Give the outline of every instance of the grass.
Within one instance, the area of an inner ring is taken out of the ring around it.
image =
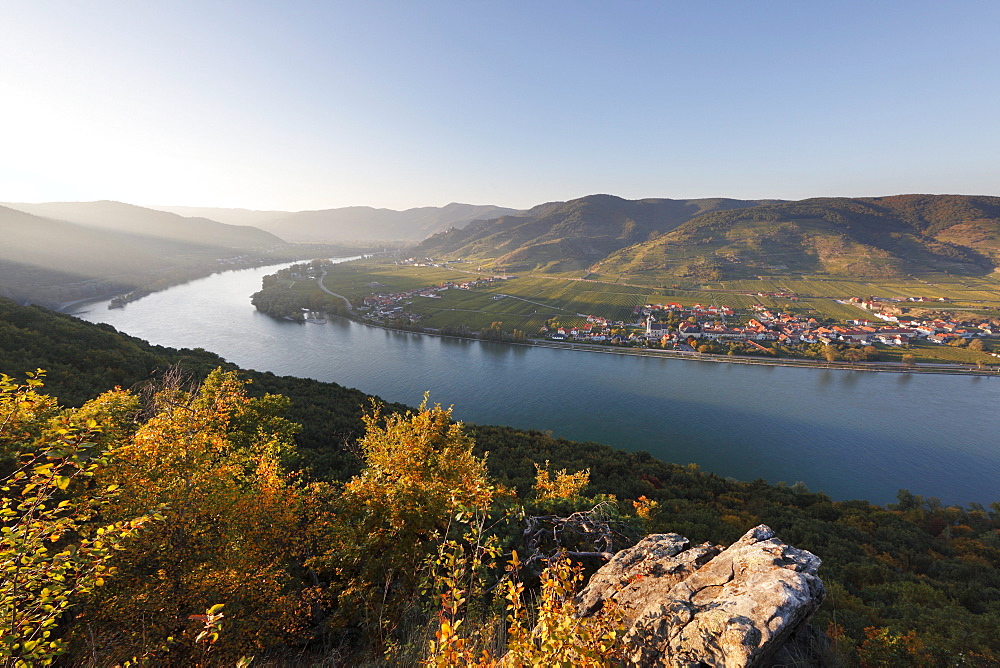
[[[330,290],[354,300],[379,292],[393,293],[402,292],[447,282],[461,282],[477,276],[474,272],[433,267],[420,267],[397,265],[393,263],[366,261],[357,261],[337,264],[330,268],[323,284]],[[372,287],[371,283],[379,283],[382,287]]]
[[[880,348],[880,358],[884,361],[900,362],[905,354],[912,354],[917,363],[945,363],[975,364],[980,361],[985,365],[994,367],[1000,365],[1000,358],[996,358],[986,353],[947,345],[934,344],[922,341],[904,348],[892,347]]]
[[[688,306],[694,303],[728,305],[738,309],[758,303],[780,308],[789,303],[788,298],[757,297],[757,292],[791,291],[802,297],[804,308],[841,321],[864,314],[832,300],[872,295],[902,299],[910,296],[945,297],[951,302],[899,303],[912,308],[940,309],[944,308],[983,312],[1000,310],[1000,280],[993,278],[962,278],[933,274],[905,281],[854,281],[836,277],[777,277],[761,280],[740,280],[717,282],[673,283],[677,288],[660,285],[637,285],[596,275],[584,280],[536,274],[525,274],[469,293],[507,294],[538,302],[537,310],[599,315],[613,319],[629,319],[635,306],[650,302],[674,301]],[[358,261],[334,266],[328,274],[324,284],[330,289],[354,299],[378,292],[396,292],[434,285],[447,281],[458,282],[478,275],[475,263],[464,263],[452,269],[396,265],[388,262]],[[484,312],[511,312],[511,307],[472,299],[465,307]],[[371,283],[380,283],[384,287],[371,287]],[[421,310],[436,310],[420,305]],[[455,303],[447,308],[461,308]]]

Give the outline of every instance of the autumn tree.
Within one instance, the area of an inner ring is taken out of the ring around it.
[[[590,469],[569,473],[564,469],[554,472],[550,470],[549,461],[545,461],[544,466],[535,463],[536,474],[534,490],[536,500],[540,502],[561,499],[572,499],[579,498],[584,488],[590,483]]]
[[[71,414],[60,412],[54,399],[40,393],[42,384],[40,371],[21,385],[0,374],[0,449],[9,472],[0,481],[0,634],[0,663],[5,666],[47,665],[66,650],[67,644],[59,625],[66,613],[116,572],[114,557],[117,549],[151,519],[148,515],[111,523],[100,520],[101,511],[116,498],[116,487],[94,484],[94,473],[103,463],[96,442],[102,427],[92,418],[75,425]],[[80,489],[90,487],[89,494],[80,495]]]
[[[196,643],[204,611],[219,603],[225,605],[226,629],[213,651],[218,659],[234,660],[301,632],[309,622],[309,607],[304,603],[303,554],[299,539],[301,491],[279,463],[283,453],[289,452],[295,427],[280,416],[288,401],[274,395],[252,400],[235,373],[216,370],[198,387],[187,387],[175,376],[149,397],[136,424],[119,423],[109,426],[127,438],[108,448],[106,465],[97,473],[100,481],[118,486],[123,493],[106,512],[111,519],[128,519],[159,509],[165,519],[126,546],[120,557],[120,573],[80,615],[75,641],[86,648],[81,650],[107,664],[152,654],[159,663],[196,664],[202,648]],[[105,413],[125,418],[123,407],[137,400],[121,391],[98,398]]]
[[[463,533],[462,521],[471,513],[489,507],[496,490],[488,483],[485,461],[472,455],[473,442],[460,423],[453,422],[451,411],[438,405],[428,408],[426,399],[414,413],[383,415],[377,406],[363,417],[367,430],[359,445],[365,469],[345,485],[335,504],[324,541],[329,547],[314,563],[330,577],[339,604],[337,619],[341,624],[361,625],[378,642],[385,642],[413,598],[425,559],[446,536]]]

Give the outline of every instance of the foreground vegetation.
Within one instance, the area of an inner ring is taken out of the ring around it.
[[[822,577],[831,593],[814,623],[829,635],[836,660],[865,665],[953,665],[959,657],[969,665],[993,665],[1000,659],[1000,645],[993,630],[1000,626],[1000,505],[953,507],[904,491],[891,507],[831,499],[803,488],[735,481],[593,443],[575,443],[533,431],[470,425],[459,431],[434,407],[397,419],[404,406],[383,405],[375,414],[364,394],[335,385],[248,371],[232,376],[232,368],[207,351],[180,351],[154,346],[101,326],[0,300],[0,367],[22,380],[4,383],[3,475],[19,463],[50,495],[40,508],[62,524],[41,534],[40,577],[72,570],[71,586],[39,582],[33,600],[49,589],[42,651],[67,652],[59,662],[110,665],[138,656],[162,665],[225,664],[250,655],[258,662],[406,662],[501,651],[505,641],[494,633],[511,600],[478,594],[501,582],[514,549],[525,559],[517,518],[522,512],[567,514],[603,502],[627,535],[670,530],[700,541],[728,543],[759,522],[771,525],[785,541],[823,557]],[[449,572],[473,561],[481,579],[462,579],[463,603],[445,615],[467,623],[441,631],[440,594],[449,592]],[[550,472],[591,470],[585,486],[563,499],[547,498],[536,463]],[[438,435],[427,452],[396,452],[392,447],[428,430]],[[4,496],[13,512],[5,526],[23,520],[21,487],[15,480]],[[439,492],[454,487],[467,507],[459,521]],[[193,378],[206,378],[198,388],[163,374],[178,362]],[[25,371],[47,367],[46,387],[24,382]],[[73,547],[90,561],[56,558]],[[408,604],[382,602],[387,590]],[[3,544],[20,556],[30,545]],[[94,552],[99,528],[106,553]],[[539,580],[525,577],[522,582],[531,592]],[[465,460],[460,472],[446,464]],[[136,389],[106,393],[117,385]],[[64,398],[64,408],[45,392]]]

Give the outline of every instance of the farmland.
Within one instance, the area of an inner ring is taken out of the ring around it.
[[[569,325],[578,324],[585,315],[598,315],[612,320],[631,321],[634,307],[647,303],[726,304],[740,312],[756,303],[836,322],[865,316],[859,308],[836,302],[851,296],[874,296],[903,300],[899,303],[920,310],[944,309],[987,317],[1000,317],[1000,280],[932,274],[904,281],[866,281],[818,276],[779,277],[699,283],[682,283],[669,286],[637,285],[593,274],[587,279],[559,277],[548,274],[531,274],[514,276],[473,290],[441,291],[439,299],[413,299],[407,309],[422,316],[421,324],[427,327],[465,326],[474,330],[502,320],[504,329],[515,328],[531,333],[551,318]],[[356,302],[373,293],[403,292],[450,282],[455,283],[485,276],[474,263],[453,263],[447,266],[413,266],[382,260],[364,260],[334,265],[324,280],[327,288]],[[930,300],[947,299],[947,305],[936,301],[917,303],[904,301],[910,297],[924,297]],[[797,299],[772,295],[768,293],[793,293]]]
[[[937,276],[906,281],[872,282],[813,276],[648,286],[592,279],[557,277],[548,274],[492,275],[469,263],[413,264],[381,258],[332,265],[319,262],[291,267],[265,279],[265,289],[252,298],[259,310],[297,321],[311,316],[309,310],[347,315],[341,294],[353,304],[353,317],[387,326],[507,340],[534,337],[543,332],[579,330],[599,339],[618,333],[621,342],[648,347],[644,314],[661,311],[645,304],[677,305],[673,310],[704,314],[697,322],[706,326],[706,336],[744,336],[725,327],[758,327],[751,318],[787,318],[781,322],[809,329],[863,319],[893,318],[892,313],[917,318],[952,318],[952,322],[995,323],[1000,319],[1000,292],[989,279],[968,280]],[[887,362],[994,364],[988,342],[972,349],[963,341],[949,341],[950,346],[926,339],[900,347],[869,340],[864,344],[882,351],[875,358]],[[736,344],[729,354],[755,353],[772,345],[758,346]],[[782,354],[803,355],[802,350],[784,345]],[[657,335],[655,345],[669,345]],[[723,314],[711,307],[731,308]],[[592,333],[590,323],[600,323]],[[843,342],[837,354],[845,354]]]

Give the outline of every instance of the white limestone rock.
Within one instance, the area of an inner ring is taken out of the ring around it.
[[[825,596],[825,588],[816,573],[822,561],[811,553],[791,547],[775,537],[771,529],[761,524],[725,550],[707,545],[687,549],[687,540],[675,534],[655,535],[620,553],[599,571],[578,598],[580,616],[597,615],[606,600],[617,600],[630,626],[625,639],[633,649],[631,660],[637,666],[715,666],[729,668],[764,665],[780,648],[783,642],[816,611]]]

